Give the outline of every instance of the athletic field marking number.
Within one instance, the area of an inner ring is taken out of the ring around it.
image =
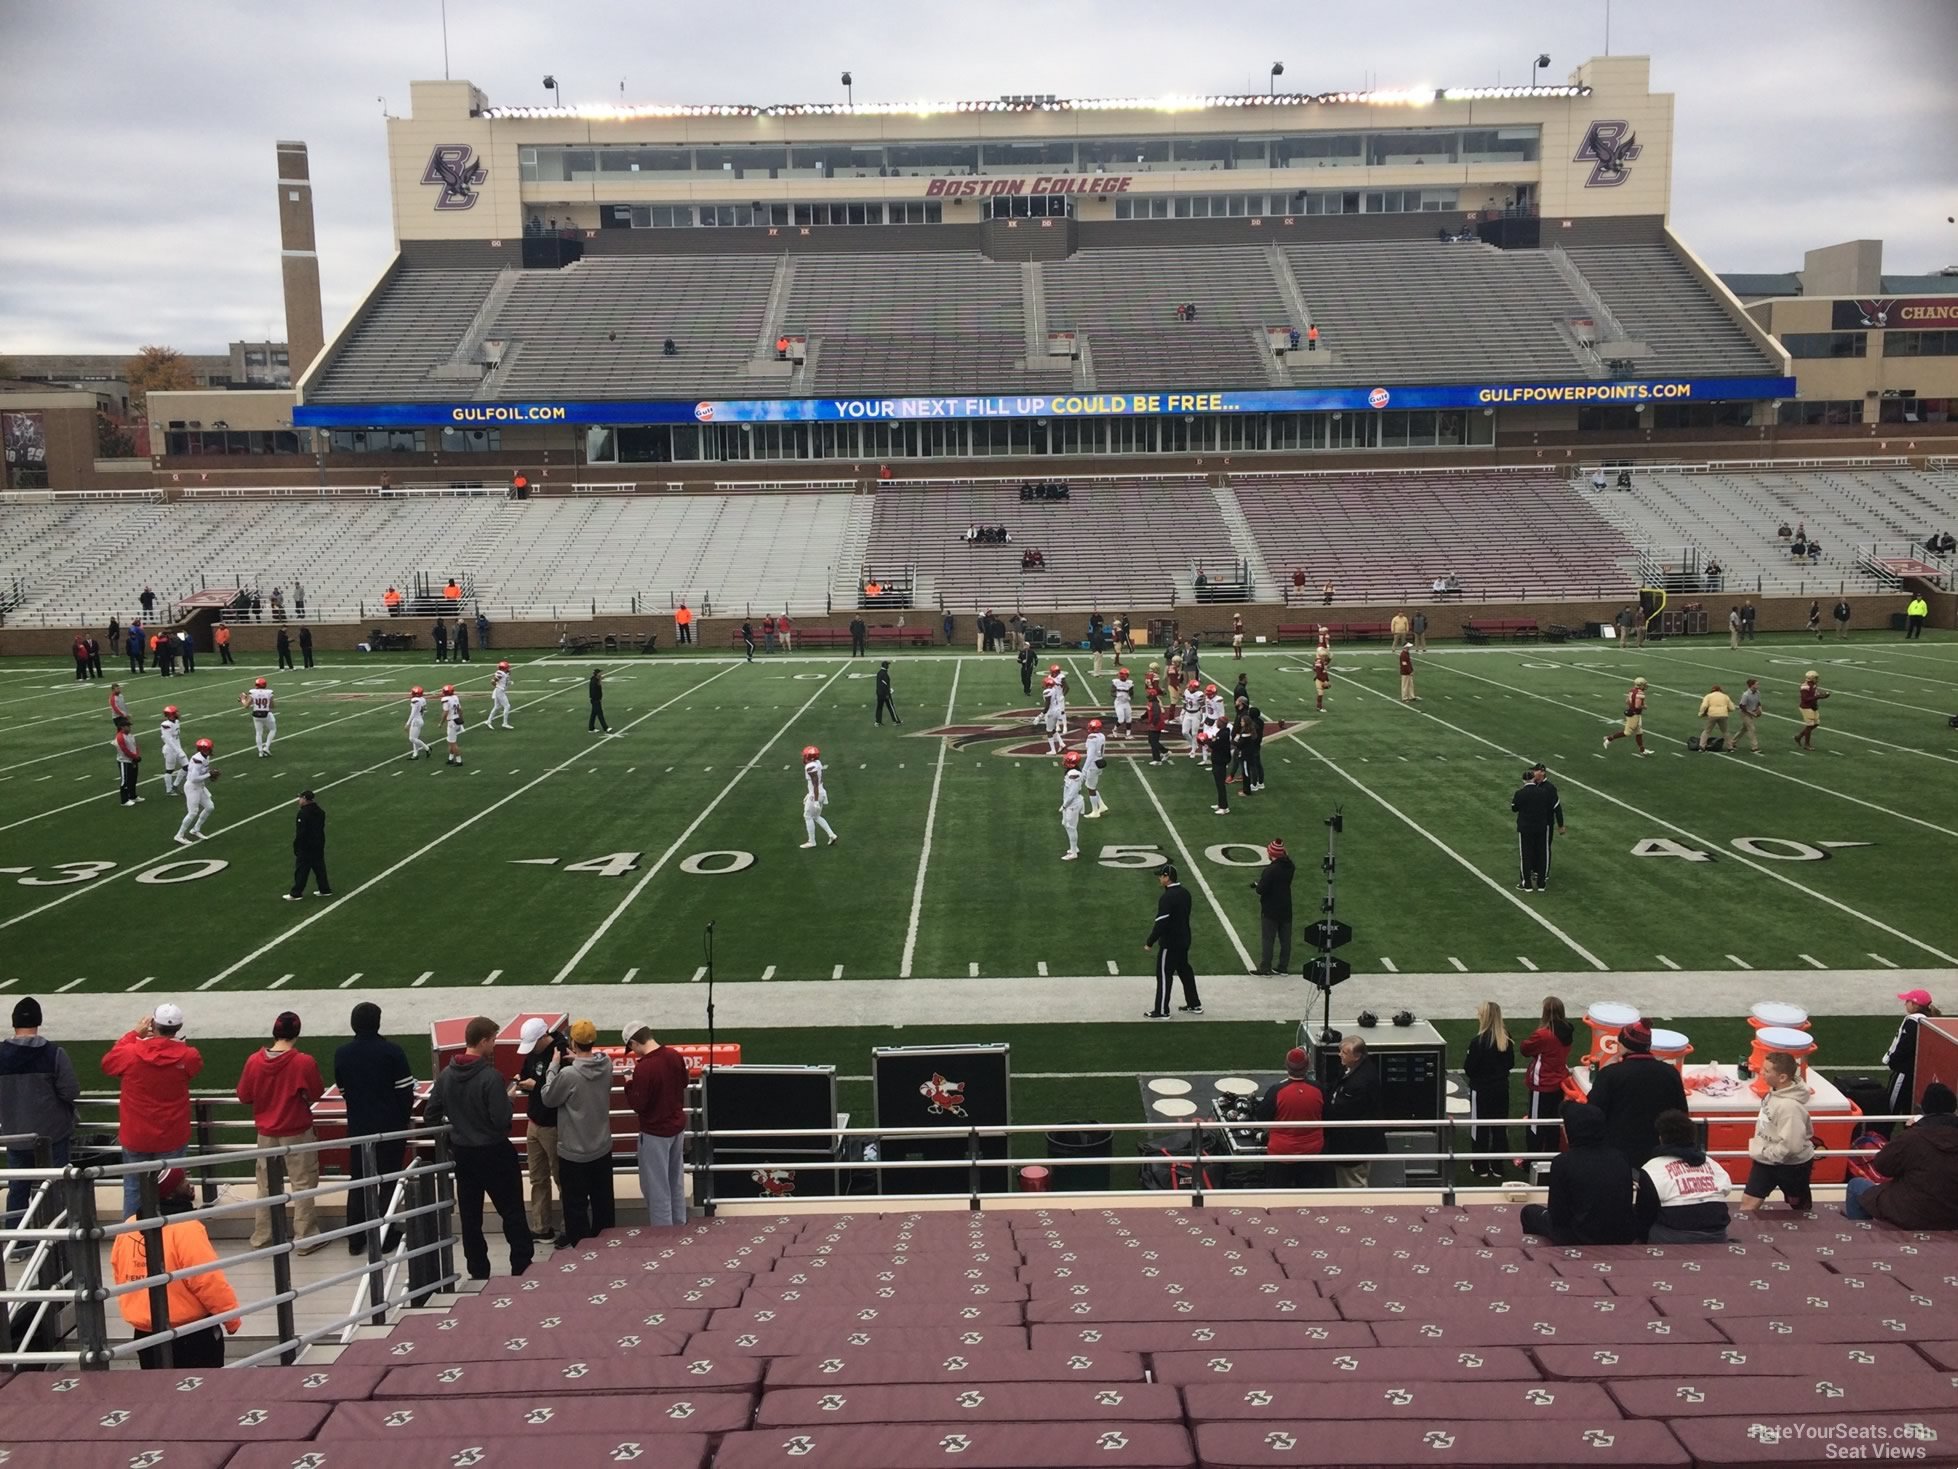
[[[1729,844],[1736,850],[1752,857],[1780,861],[1819,861],[1829,859],[1831,853],[1824,847],[1838,845],[1870,845],[1866,843],[1828,843],[1819,846],[1788,838],[1744,836],[1731,839]],[[1639,841],[1631,850],[1632,855],[1642,857],[1670,857],[1693,862],[1710,862],[1715,860],[1713,854],[1687,846],[1668,838],[1647,838]]]
[[[1117,868],[1139,869],[1158,867],[1167,864],[1168,858],[1154,847],[1133,845],[1111,844],[1102,847],[1098,862],[1102,865]]]
[[[46,877],[23,876],[19,879],[20,885],[35,886],[50,886],[80,883],[112,870],[117,864],[112,861],[83,861],[53,864],[53,869],[64,875],[57,877]]]
[[[692,854],[680,862],[678,870],[691,875],[725,875],[743,871],[755,865],[756,857],[752,852],[731,849],[705,851]]]
[[[191,859],[164,864],[136,874],[135,881],[144,884],[166,885],[196,880],[214,875],[229,866],[227,861],[219,859]]]
[[[214,875],[229,866],[228,861],[217,859],[196,859],[172,862],[138,872],[135,881],[148,884],[169,884],[195,880]],[[78,884],[106,874],[118,866],[116,862],[98,860],[51,864],[50,870],[62,875],[49,877],[21,876],[16,881],[25,886],[57,886]],[[0,868],[0,872],[31,874],[39,869],[30,867]]]
[[[640,852],[617,852],[566,865],[562,871],[592,873],[604,877],[617,878],[637,869]]]
[[[1266,859],[1264,848],[1248,843],[1223,843],[1209,846],[1204,849],[1204,857],[1215,864],[1243,867],[1264,866]],[[1229,855],[1234,852],[1250,854],[1248,858]]]

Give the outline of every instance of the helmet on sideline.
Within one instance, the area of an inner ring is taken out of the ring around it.
[[[424,690],[422,686],[417,685],[411,687],[410,694],[414,697],[424,697]]]
[[[214,752],[214,742],[209,738],[201,738],[195,742],[194,748],[197,753],[208,755]]]
[[[1079,750],[1068,750],[1063,757],[1063,764],[1066,769],[1073,770],[1080,768],[1084,758]]]
[[[456,691],[454,684],[447,684],[443,686],[442,693],[445,697],[454,695]]]
[[[816,760],[820,758],[820,751],[818,746],[813,744],[805,747],[802,752],[802,758],[805,763]]]
[[[500,671],[509,671],[511,666],[507,660],[499,661],[497,666]]]
[[[179,711],[177,706],[173,705],[167,705],[163,711],[164,718],[174,719],[178,717]]]
[[[258,689],[266,689],[268,686],[267,678],[262,677],[255,678],[254,687]]]
[[[1117,677],[1126,679],[1130,676],[1128,668],[1124,667],[1118,667],[1116,671]]]
[[[1098,718],[1093,718],[1088,721],[1087,726],[1088,731],[1092,733],[1097,733],[1101,731],[1103,727],[1102,721]]]

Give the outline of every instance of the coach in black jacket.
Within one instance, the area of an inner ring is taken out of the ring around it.
[[[1640,1167],[1660,1149],[1656,1128],[1659,1115],[1670,1110],[1688,1110],[1680,1071],[1651,1055],[1652,1032],[1642,1020],[1622,1030],[1619,1037],[1621,1060],[1596,1070],[1587,1100],[1603,1114],[1608,1142],[1624,1155],[1634,1168]]]
[[[1636,1169],[1606,1141],[1605,1118],[1596,1106],[1572,1102],[1562,1109],[1567,1149],[1549,1165],[1548,1206],[1526,1204],[1520,1217],[1524,1232],[1544,1237],[1559,1245],[1637,1244],[1642,1233],[1635,1210]]]
[[[1261,962],[1257,972],[1261,974],[1289,973],[1291,960],[1292,887],[1296,870],[1281,838],[1274,838],[1266,847],[1268,863],[1252,886],[1258,895],[1261,913]],[[1274,939],[1277,944],[1279,955],[1277,969],[1272,965]]]
[[[1370,1056],[1364,1039],[1349,1035],[1340,1045],[1338,1057],[1342,1075],[1326,1098],[1325,1120],[1347,1122],[1379,1119],[1382,1103],[1378,1061]],[[1379,1153],[1385,1150],[1385,1131],[1380,1128],[1351,1127],[1328,1130],[1326,1152],[1333,1154]],[[1338,1184],[1342,1187],[1365,1187],[1369,1180],[1370,1162],[1334,1164]]]
[[[1563,813],[1557,787],[1548,780],[1546,767],[1538,762],[1528,774],[1525,782],[1512,798],[1511,809],[1515,813],[1519,844],[1520,867],[1519,890],[1546,891],[1550,868],[1553,833],[1561,836],[1565,830]]]
[[[402,1047],[380,1035],[382,1012],[372,1001],[355,1005],[349,1019],[354,1038],[336,1050],[333,1060],[333,1081],[345,1100],[347,1134],[354,1137],[409,1129],[415,1097],[415,1077]],[[374,1145],[374,1174],[383,1175],[399,1171],[405,1155],[406,1139]],[[346,1196],[347,1224],[356,1226],[369,1218],[365,1190],[351,1190]],[[349,1177],[368,1177],[359,1148],[349,1153]],[[346,1240],[350,1254],[367,1254],[367,1237],[355,1234]],[[389,1184],[377,1188],[376,1215],[393,1187]]]
[[[1155,918],[1144,949],[1156,948],[1156,987],[1153,1007],[1145,1018],[1168,1018],[1172,976],[1180,979],[1185,1002],[1180,1009],[1191,1014],[1203,1014],[1193,969],[1189,959],[1191,940],[1190,918],[1192,901],[1187,890],[1180,885],[1174,864],[1166,864],[1157,870],[1161,891]]]

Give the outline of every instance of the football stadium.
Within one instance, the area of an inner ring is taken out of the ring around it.
[[[0,1462],[47,1466],[656,1465],[1802,1465],[1852,1457],[1958,1461],[1958,1020],[1958,640],[1958,277],[1888,277],[1868,240],[1812,251],[1799,278],[1718,275],[1671,224],[1675,103],[1636,56],[1601,56],[1533,85],[1296,93],[1216,95],[542,107],[500,104],[466,80],[418,81],[386,132],[393,254],[343,322],[323,321],[307,146],[274,153],[292,383],[152,391],[145,454],[109,464],[88,451],[96,393],[0,380],[0,1000],[14,1015],[0,1070],[9,1191],[0,1277]]]

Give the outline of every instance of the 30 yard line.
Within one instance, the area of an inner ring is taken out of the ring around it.
[[[931,853],[936,815],[947,754],[951,744],[951,737],[941,738],[928,805],[922,846],[914,882],[914,887],[899,971],[899,978],[911,978],[927,871]],[[944,721],[948,726],[952,723],[962,665],[961,661],[955,665]]]
[[[839,664],[833,673],[734,775],[714,798],[648,869],[564,965],[551,982],[561,984],[593,949],[684,844],[768,751],[829,689],[848,668],[847,661]],[[711,682],[740,664],[731,664],[705,682]],[[686,697],[697,690],[690,690],[675,699]]]

